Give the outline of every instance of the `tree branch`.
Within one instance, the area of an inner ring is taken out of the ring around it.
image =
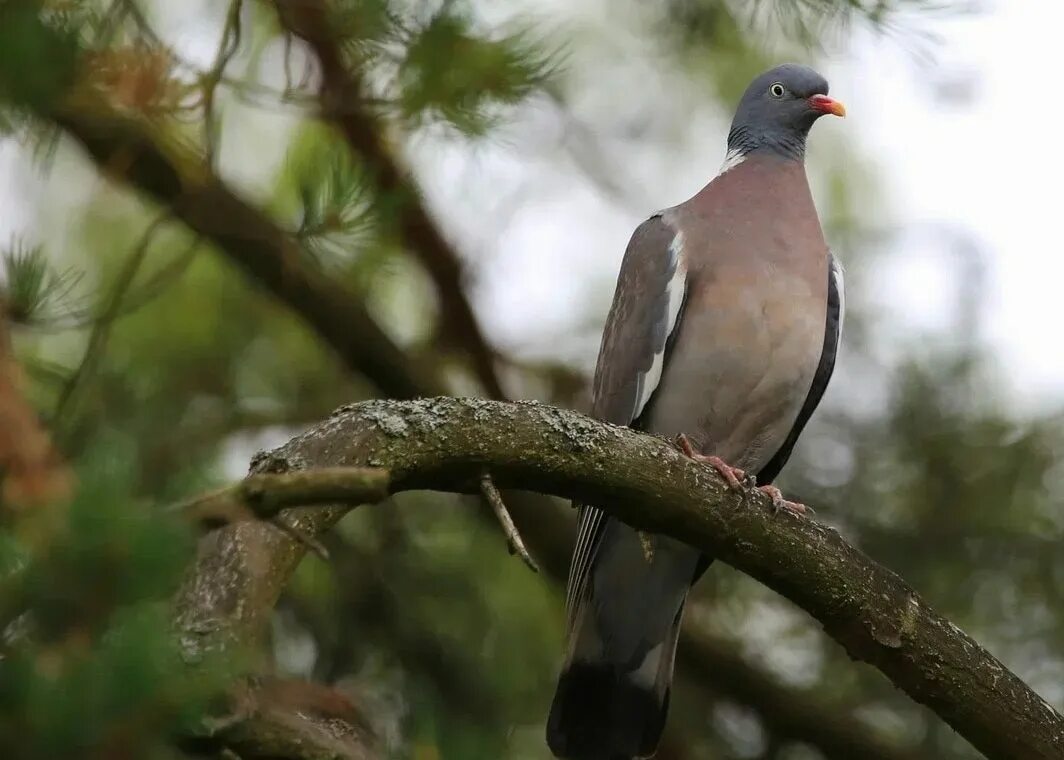
[[[870,760],[915,760],[922,755],[898,747],[879,736],[873,727],[854,720],[848,713],[848,705],[826,702],[812,691],[783,686],[770,674],[741,658],[729,643],[707,635],[688,624],[681,639],[679,671],[695,689],[707,687],[713,699],[725,698],[755,708],[774,736],[813,744],[830,760],[851,760],[854,756]],[[254,474],[242,481],[180,505],[186,516],[209,526],[274,515],[280,507],[338,501],[350,505],[376,502],[386,495],[387,472],[380,469],[335,467],[310,469],[281,474]],[[483,699],[483,687],[466,681],[470,673],[452,663],[446,651],[432,635],[403,623],[401,612],[390,597],[389,571],[372,567],[372,556],[348,557],[353,550],[349,546],[338,554],[330,550],[331,562],[345,592],[344,608],[353,613],[353,620],[369,621],[404,643],[397,649],[415,660],[414,667],[427,672],[439,689],[475,715],[489,715],[493,702]],[[546,561],[546,569],[553,581],[564,584],[568,557],[566,549],[554,550],[552,534],[537,531],[535,541]],[[531,505],[526,493],[510,492],[515,503],[536,511],[540,525],[546,522],[542,504]],[[368,584],[350,584],[359,572],[368,573],[373,580]],[[672,750],[679,758],[680,741]]]
[[[214,526],[250,519],[271,517],[285,507],[343,503],[352,505],[379,501],[388,495],[388,473],[384,469],[361,467],[334,467],[280,474],[260,474],[252,475],[237,483],[203,495],[178,506],[177,510],[190,519],[205,525]]]
[[[477,376],[489,396],[499,399],[505,398],[495,366],[495,354],[485,338],[465,293],[461,258],[429,213],[415,180],[400,167],[385,142],[385,129],[374,114],[364,106],[364,88],[359,72],[347,66],[328,19],[325,4],[319,0],[274,0],[282,24],[293,34],[304,40],[317,57],[321,66],[321,98],[323,114],[335,124],[374,180],[378,191],[395,204],[399,233],[413,255],[417,257],[435,282],[441,300],[443,332],[454,344],[463,346],[467,350]]]
[[[1064,718],[982,647],[935,611],[899,578],[849,545],[832,529],[812,521],[774,515],[767,497],[755,494],[732,495],[711,469],[689,460],[665,441],[542,405],[439,398],[407,402],[367,402],[340,409],[329,421],[253,462],[253,470],[278,472],[315,466],[370,465],[389,469],[391,492],[427,488],[475,494],[480,473],[487,467],[501,486],[548,492],[597,504],[637,528],[679,537],[754,577],[808,611],[853,658],[873,664],[914,699],[928,706],[990,758],[1057,758],[1064,739]],[[302,552],[300,546],[287,537],[251,522],[213,532],[204,540],[196,569],[178,600],[179,626],[194,651],[253,637]],[[337,506],[295,509],[282,513],[311,536],[329,528],[346,510]]]
[[[534,572],[538,572],[539,568],[529,554],[498,489],[495,485],[489,473],[483,472],[480,479],[481,496],[487,501],[498,521],[506,539],[508,548],[511,554],[517,554],[526,565]]]
[[[171,123],[117,107],[93,78],[93,67],[82,58],[73,38],[48,26],[38,14],[2,13],[4,22],[21,24],[23,34],[33,38],[43,58],[55,58],[55,66],[47,71],[48,92],[46,97],[32,97],[22,90],[4,95],[18,98],[13,102],[54,124],[81,143],[103,173],[133,187],[166,207],[198,234],[217,245],[238,268],[297,314],[351,368],[393,397],[410,398],[444,391],[443,382],[424,365],[411,360],[375,322],[360,299],[332,279],[310,265],[296,238],[235,194],[216,176],[206,156],[185,140]],[[0,79],[19,80],[22,71],[0,71]]]
[[[374,733],[348,699],[332,688],[306,681],[266,678],[240,685],[230,702],[230,715],[209,720],[208,733],[182,742],[190,749],[205,751],[231,750],[244,760],[322,760],[376,760],[381,756]]]
[[[298,242],[265,215],[235,195],[208,167],[203,156],[186,144],[170,139],[162,129],[151,129],[146,123],[117,112],[101,98],[69,98],[46,115],[79,141],[105,174],[127,183],[166,206],[193,230],[218,246],[235,265],[304,320],[350,369],[362,374],[395,397],[408,398],[440,391],[443,385],[424,367],[411,360],[381,329],[356,295],[309,265]]]

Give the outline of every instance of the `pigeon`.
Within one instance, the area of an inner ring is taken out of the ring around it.
[[[593,384],[592,414],[601,420],[676,439],[682,452],[716,469],[734,489],[752,477],[778,508],[801,515],[805,506],[785,499],[773,485],[832,377],[843,321],[843,270],[827,248],[804,168],[807,137],[814,123],[824,115],[845,116],[842,104],[828,96],[828,82],[803,64],[782,64],[755,78],[740,100],[728,137],[726,157],[718,175],[689,200],[653,215],[635,229],[625,252],[601,344]],[[567,590],[568,648],[547,723],[547,743],[556,757],[568,760],[627,760],[654,755],[666,722],[677,642],[687,593],[713,559],[673,537],[641,533],[592,505],[578,505],[579,519]]]

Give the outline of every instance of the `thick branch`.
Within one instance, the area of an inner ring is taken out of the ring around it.
[[[337,40],[329,24],[326,3],[321,0],[275,0],[279,17],[291,33],[303,39],[318,57],[322,72],[321,96],[324,114],[333,121],[374,180],[379,191],[395,204],[399,233],[413,255],[419,259],[435,282],[442,306],[444,334],[455,343],[465,347],[478,377],[488,395],[500,399],[505,397],[496,371],[494,354],[482,332],[472,308],[465,295],[461,259],[429,213],[415,180],[403,171],[386,145],[384,128],[372,112],[363,107],[363,86],[359,73],[346,65]]]
[[[531,403],[508,404],[443,398],[405,402],[367,402],[343,409],[325,423],[257,461],[256,470],[282,471],[316,465],[371,465],[390,469],[392,492],[428,488],[475,493],[479,475],[486,467],[501,486],[536,490],[594,502],[637,528],[677,536],[754,577],[808,611],[854,658],[872,663],[917,701],[926,704],[990,758],[1056,758],[1064,741],[1064,718],[976,642],[935,612],[906,583],[847,544],[836,531],[812,521],[774,515],[765,497],[730,494],[713,471],[686,458],[664,441],[567,412]],[[200,646],[222,641],[242,630],[257,613],[235,612],[232,604],[250,588],[259,601],[274,600],[299,555],[299,546],[275,532],[259,537],[258,548],[272,548],[280,563],[261,575],[235,574],[225,552],[203,555],[197,574],[203,579],[228,576],[230,591],[221,596],[188,586],[179,604],[201,625],[194,632]],[[286,511],[301,529],[312,536],[331,525],[345,511],[340,506]],[[214,534],[217,541],[240,541],[248,537],[240,526]]]

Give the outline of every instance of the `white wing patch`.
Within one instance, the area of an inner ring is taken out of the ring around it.
[[[831,256],[831,273],[838,296],[839,303],[838,333],[840,342],[842,333],[845,316],[845,290],[844,273],[840,263],[835,256]]]
[[[660,382],[664,367],[665,352],[669,339],[676,327],[686,291],[686,283],[688,270],[683,250],[684,240],[682,232],[677,231],[668,248],[669,264],[671,275],[666,288],[667,303],[664,316],[664,321],[655,326],[654,346],[655,350],[651,366],[646,373],[640,373],[637,379],[637,388],[636,401],[632,420],[638,419]]]

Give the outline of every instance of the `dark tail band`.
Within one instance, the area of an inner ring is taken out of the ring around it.
[[[569,760],[630,760],[653,755],[664,727],[669,701],[669,689],[660,700],[651,688],[645,688],[633,683],[628,674],[617,671],[608,665],[574,662],[561,675],[552,705],[547,726],[547,739],[550,749],[557,757]]]

